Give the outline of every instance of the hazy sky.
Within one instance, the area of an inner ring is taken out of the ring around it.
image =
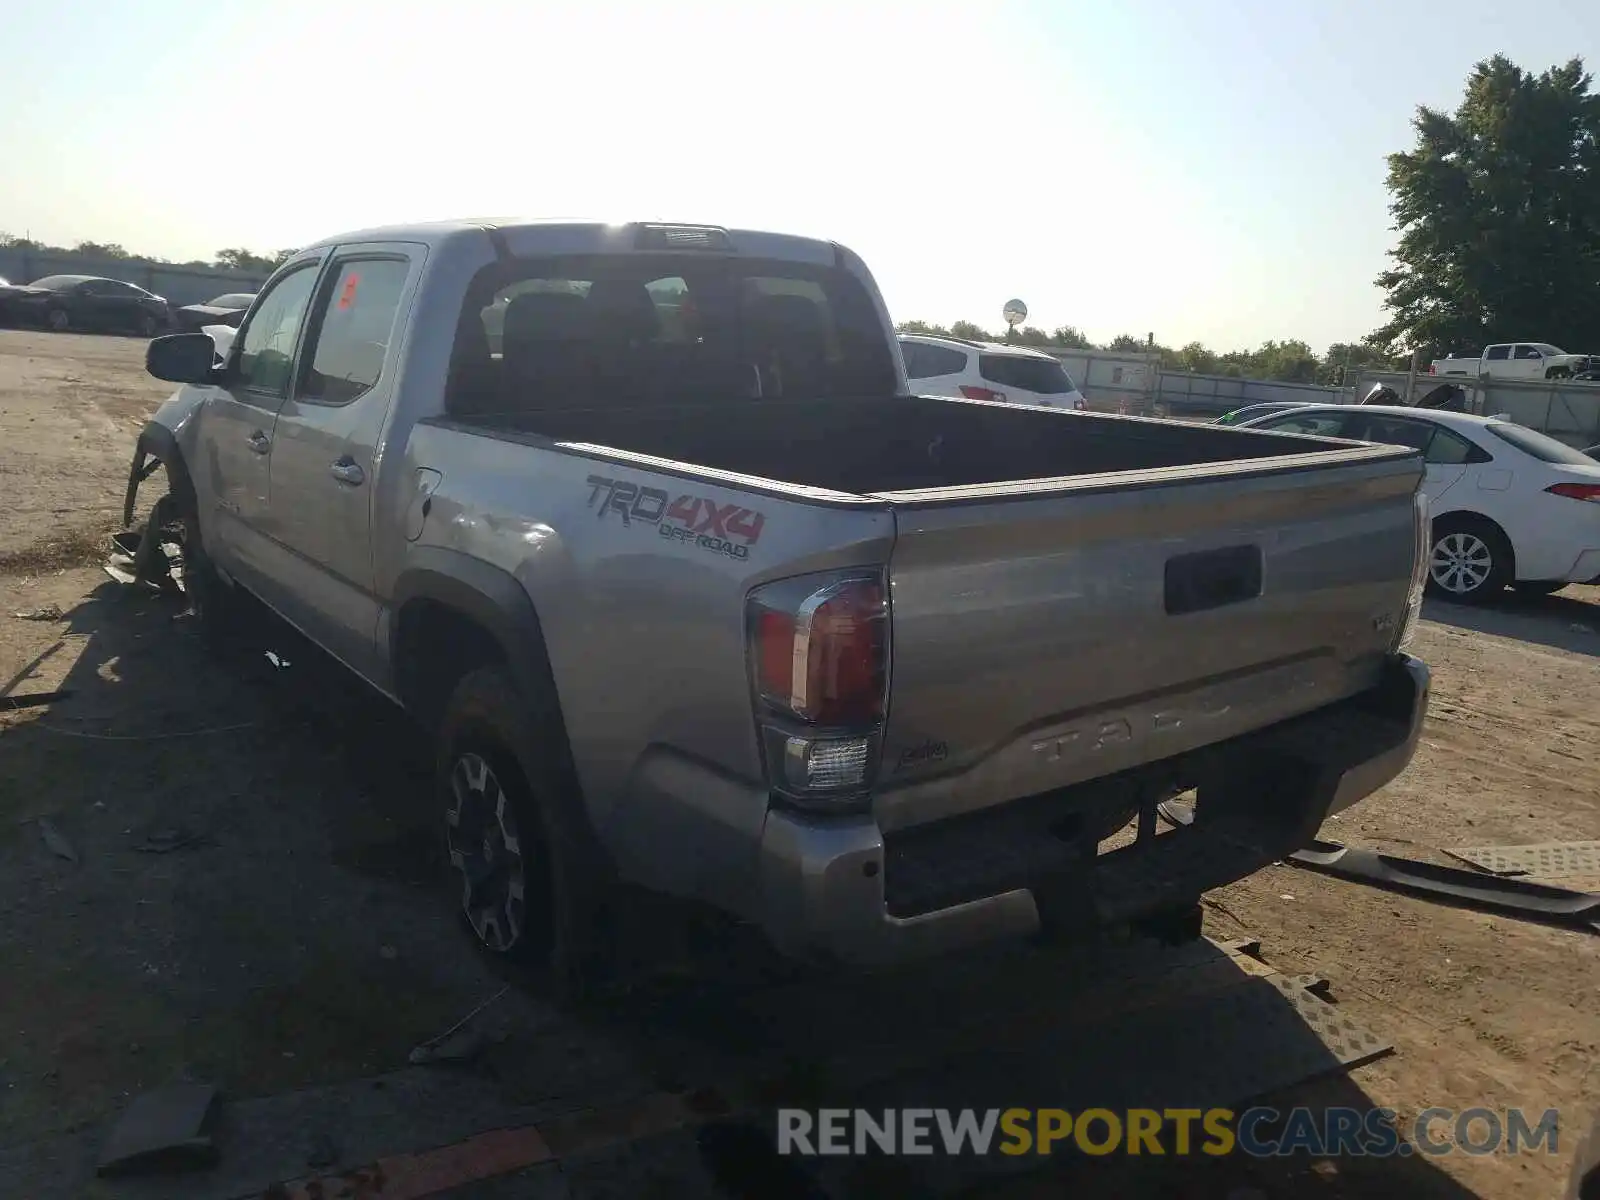
[[[1471,64],[1498,51],[1537,71],[1578,53],[1600,68],[1600,0],[1116,0],[981,4],[674,0],[658,4],[389,0],[96,0],[47,6],[35,0],[0,0],[0,230],[66,244],[95,239],[182,261],[237,244],[267,251],[368,224],[483,214],[679,219],[811,233],[849,243],[871,263],[896,317],[999,325],[1002,302],[1019,295],[1039,326],[1076,325],[1098,340],[1123,331],[1226,348],[1297,336],[1317,347],[1362,335],[1381,320],[1376,277],[1392,239],[1383,183],[1385,153],[1409,147],[1415,105],[1454,107]]]

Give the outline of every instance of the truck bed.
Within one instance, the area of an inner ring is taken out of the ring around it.
[[[1183,467],[1286,456],[1349,447],[1348,443],[1187,424],[930,397],[902,397],[791,403],[764,402],[684,408],[562,410],[469,419],[466,424],[547,437],[553,441],[596,444],[719,470],[857,495],[902,492]]]
[[[894,544],[890,555],[892,699],[882,743],[875,815],[886,833],[1168,759],[1339,701],[1372,686],[1397,637],[1418,542],[1414,497],[1424,468],[1415,450],[1176,423],[920,397],[889,400],[614,412],[552,412],[483,430],[538,446],[544,438],[604,452],[606,448],[880,501],[894,514]]]

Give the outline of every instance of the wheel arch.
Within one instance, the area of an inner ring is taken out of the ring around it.
[[[1500,538],[1509,556],[1509,578],[1514,580],[1516,576],[1516,554],[1514,542],[1502,524],[1491,517],[1476,510],[1468,508],[1453,508],[1440,513],[1430,513],[1430,550],[1436,538],[1435,530],[1441,525],[1481,526],[1486,527]]]
[[[189,503],[194,503],[196,492],[182,447],[175,429],[153,418],[143,428],[137,438],[125,494],[122,518],[124,527],[131,527],[140,486],[152,474],[158,465],[165,469],[171,490]]]
[[[393,591],[389,649],[396,694],[408,711],[430,728],[436,721],[454,683],[476,667],[500,662],[508,669],[526,696],[547,705],[566,735],[559,696],[538,611],[520,582],[509,572],[468,554],[441,547],[415,547],[409,552],[409,564],[397,577]]]

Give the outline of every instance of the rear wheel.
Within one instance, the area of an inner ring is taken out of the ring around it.
[[[1433,523],[1426,589],[1429,595],[1459,603],[1474,604],[1487,602],[1500,593],[1511,580],[1513,567],[1511,546],[1498,527],[1481,518],[1447,517]]]
[[[446,706],[437,737],[436,794],[443,811],[449,863],[457,874],[462,919],[483,951],[544,969],[558,993],[568,999],[581,999],[597,981],[602,967],[600,928],[604,878],[582,821],[580,799],[566,763],[563,734],[549,714],[523,696],[505,668],[492,666],[471,671],[456,686]]]
[[[70,330],[71,322],[68,312],[62,308],[51,308],[47,315],[47,325],[54,332],[66,332]]]

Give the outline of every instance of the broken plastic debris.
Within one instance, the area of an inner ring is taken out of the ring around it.
[[[272,651],[265,651],[265,658],[277,669],[286,669],[291,665],[289,661]]]
[[[49,604],[36,609],[19,611],[12,614],[14,618],[24,620],[46,622],[52,622],[62,620],[65,614],[59,605]]]
[[[206,1127],[217,1092],[211,1085],[179,1085],[140,1095],[131,1103],[111,1131],[96,1171],[103,1176],[141,1171],[173,1170],[206,1166],[216,1163],[218,1154]]]
[[[70,843],[48,818],[40,817],[37,823],[44,843],[51,852],[62,858],[74,863],[78,862],[78,856]]]
[[[480,1031],[468,1028],[418,1046],[409,1053],[408,1060],[412,1065],[422,1065],[446,1062],[466,1062],[476,1057],[487,1047],[489,1039]]]
[[[443,1033],[415,1047],[407,1058],[414,1065],[446,1061],[463,1061],[473,1058],[485,1048],[488,1040],[483,1034],[466,1028],[472,1020],[506,994],[510,987],[505,986],[474,1008]]]
[[[180,828],[163,828],[150,833],[134,847],[137,851],[149,853],[164,853],[206,843],[210,840],[203,835],[192,833]]]

